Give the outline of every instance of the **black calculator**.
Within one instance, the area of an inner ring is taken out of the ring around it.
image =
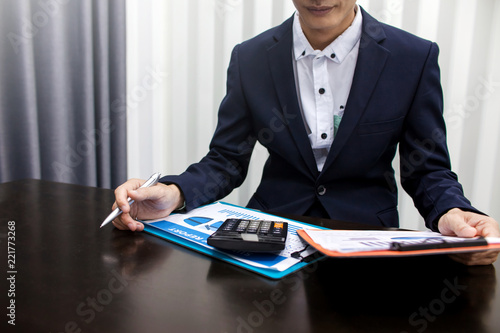
[[[287,236],[288,226],[288,222],[261,220],[235,219],[227,219],[207,240],[208,244],[220,249],[251,252],[274,252],[284,250]]]

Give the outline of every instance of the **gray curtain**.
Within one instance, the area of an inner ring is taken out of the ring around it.
[[[31,178],[110,188],[115,187],[126,180],[126,89],[125,0],[0,0],[0,182]]]

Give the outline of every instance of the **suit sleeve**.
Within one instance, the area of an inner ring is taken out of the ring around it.
[[[480,212],[475,209],[464,195],[462,187],[455,173],[451,171],[451,164],[446,141],[446,130],[443,115],[443,99],[440,81],[440,72],[438,64],[438,46],[433,42],[430,47],[427,59],[423,69],[418,87],[410,110],[405,120],[403,135],[400,142],[400,172],[402,188],[412,197],[416,207],[425,220],[426,226],[431,229],[437,231],[437,224],[440,217],[449,210],[453,208],[458,208],[468,211]]]
[[[233,50],[227,74],[227,88],[226,95],[221,103],[218,113],[218,122],[216,130],[209,147],[209,152],[202,160],[188,167],[186,171],[180,175],[163,177],[160,181],[167,184],[175,184],[182,190],[186,203],[186,210],[190,210],[202,205],[216,201],[226,196],[235,188],[241,185],[247,174],[250,159],[256,140],[252,133],[252,128],[247,105],[241,84],[240,69],[238,58],[238,45]]]

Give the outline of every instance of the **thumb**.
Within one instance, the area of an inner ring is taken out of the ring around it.
[[[439,226],[439,230],[443,235],[447,235],[467,238],[476,236],[477,230],[473,227],[467,224],[464,219],[457,216],[449,216],[451,217],[445,218]]]
[[[156,186],[151,186],[153,187],[140,188],[133,190],[128,193],[130,198],[137,202],[149,200],[153,200],[157,199],[161,197],[161,192],[160,192],[158,187]]]

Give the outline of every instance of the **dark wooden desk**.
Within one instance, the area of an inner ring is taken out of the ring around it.
[[[0,235],[2,276],[0,286],[2,315],[1,332],[245,332],[500,332],[500,296],[495,266],[467,267],[454,263],[445,256],[387,259],[326,259],[279,281],[270,280],[143,233],[121,232],[110,226],[100,230],[99,225],[108,214],[113,201],[113,192],[109,190],[33,180],[26,180],[0,184]],[[7,322],[10,283],[7,264],[7,229],[9,221],[15,221],[15,330]],[[332,221],[322,223],[345,228],[346,224]]]

